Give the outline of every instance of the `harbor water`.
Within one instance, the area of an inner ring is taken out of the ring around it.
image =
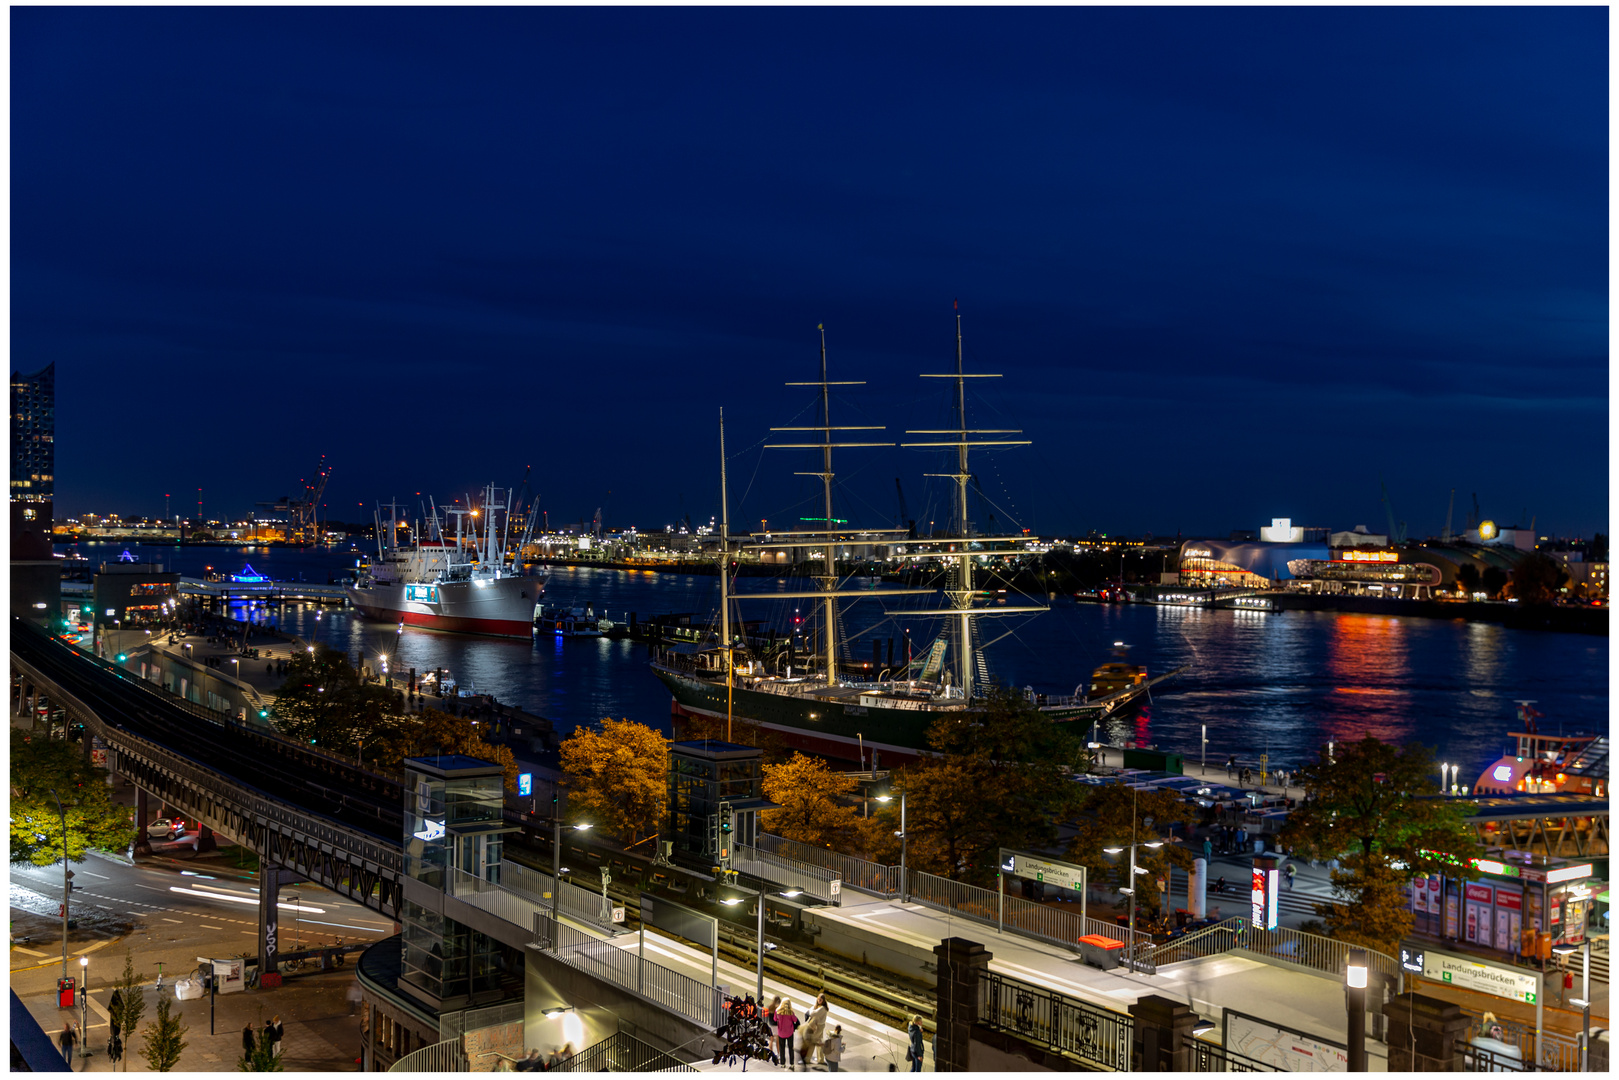
[[[1233,753],[1250,762],[1267,751],[1273,768],[1305,764],[1328,739],[1343,743],[1370,734],[1394,744],[1420,742],[1436,749],[1437,760],[1460,763],[1464,784],[1502,753],[1515,726],[1515,699],[1534,699],[1545,730],[1606,732],[1609,712],[1607,637],[1508,629],[1494,624],[1340,613],[1236,611],[1080,603],[1057,595],[1046,614],[981,621],[991,676],[1003,685],[1055,694],[1073,693],[1121,640],[1152,675],[1185,665],[1187,669],[1154,692],[1151,704],[1100,733],[1109,744],[1152,745],[1197,759],[1205,724],[1211,763]],[[468,637],[367,621],[350,609],[290,604],[256,608],[254,616],[370,661],[385,653],[394,672],[448,667],[460,684],[553,720],[560,735],[609,715],[669,728],[670,696],[650,671],[645,643],[541,634],[531,641]],[[719,606],[715,576],[555,567],[544,594],[547,605],[585,607],[614,620],[676,612],[711,613]],[[246,561],[272,579],[322,582],[353,569],[358,549],[320,551],[277,548],[161,547],[82,543],[75,549],[95,563],[115,560],[122,551],[199,577],[208,569],[238,572]],[[887,619],[878,600],[851,603],[843,615],[853,659],[870,659],[874,639],[902,654],[905,626],[919,655],[943,625],[926,618]],[[808,601],[744,600],[743,617],[785,629],[797,612],[808,622],[813,615]],[[743,580],[748,592],[797,591],[807,583],[769,578]]]

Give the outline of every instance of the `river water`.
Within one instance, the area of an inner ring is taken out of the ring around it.
[[[1268,750],[1274,768],[1305,764],[1328,739],[1345,743],[1369,733],[1391,743],[1427,743],[1442,761],[1460,762],[1464,784],[1503,752],[1515,721],[1514,699],[1535,699],[1547,730],[1606,732],[1609,712],[1607,637],[1506,629],[1492,624],[1317,612],[1208,611],[1138,605],[1079,604],[1059,595],[1045,615],[986,620],[981,624],[992,675],[1003,684],[1071,694],[1120,640],[1154,673],[1190,666],[1154,693],[1152,704],[1107,732],[1115,746],[1125,739],[1198,756],[1201,725],[1207,725],[1209,761],[1234,753],[1249,760]],[[448,668],[461,683],[553,720],[561,734],[607,715],[669,728],[669,695],[647,668],[648,646],[625,641],[539,637],[532,641],[476,638],[368,622],[350,610],[290,605],[267,614],[291,632],[350,652],[388,653],[392,670]],[[558,567],[546,587],[547,604],[593,607],[612,619],[675,612],[711,612],[719,606],[717,577]],[[237,572],[246,561],[273,579],[320,581],[354,566],[358,549],[319,551],[273,548],[140,547],[84,543],[76,549],[95,562],[114,560],[122,550],[199,577],[209,567]],[[844,619],[849,634],[875,628],[852,647],[856,659],[871,656],[870,639],[900,638],[904,622],[920,650],[940,629],[931,619],[887,620],[875,600],[850,604]],[[786,627],[799,600],[746,601],[743,615]],[[745,591],[803,589],[804,582],[743,578]]]

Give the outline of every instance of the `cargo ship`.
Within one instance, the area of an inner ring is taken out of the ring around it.
[[[361,567],[354,585],[344,590],[358,612],[367,618],[435,630],[490,636],[530,638],[543,596],[546,577],[517,574],[509,564],[503,538],[509,530],[498,523],[510,502],[500,502],[500,492],[491,484],[480,507],[444,508],[432,507],[426,518],[425,535],[416,535],[408,546],[398,540],[402,522],[397,504],[389,503],[390,516],[383,521],[380,504],[375,513],[378,541],[377,560]],[[445,535],[440,513],[456,518],[453,540]],[[524,538],[532,528],[532,514]]]
[[[978,622],[988,616],[1032,615],[1048,611],[1045,605],[992,602],[974,583],[980,556],[1020,551],[1032,537],[976,535],[968,524],[969,451],[974,448],[1028,445],[1015,430],[969,429],[965,415],[965,380],[981,376],[964,372],[959,313],[954,373],[923,377],[954,380],[953,429],[907,431],[924,439],[900,446],[953,451],[950,472],[939,474],[955,481],[955,536],[933,536],[919,542],[931,546],[951,566],[941,588],[840,589],[834,556],[841,545],[916,545],[904,529],[833,530],[832,450],[847,447],[891,446],[882,442],[834,442],[840,432],[883,430],[834,426],[830,414],[830,386],[861,384],[828,381],[824,329],[822,333],[820,381],[787,384],[820,388],[819,425],[771,430],[817,433],[820,441],[773,443],[774,448],[819,450],[826,529],[750,535],[749,547],[821,549],[823,566],[814,591],[760,593],[757,600],[816,600],[820,618],[813,653],[756,654],[732,634],[729,603],[750,598],[731,594],[729,575],[721,573],[721,627],[714,644],[664,646],[651,666],[672,694],[676,723],[682,715],[748,721],[774,731],[789,747],[839,760],[897,764],[916,757],[927,748],[926,729],[941,716],[965,715],[983,707],[990,677],[978,634]],[[886,609],[889,616],[943,618],[948,629],[913,659],[894,669],[867,670],[840,660],[838,602],[847,599],[880,600],[925,594],[945,599],[944,607]],[[1092,723],[1126,709],[1156,683],[1142,676],[1096,697],[1079,688],[1069,697],[1025,695],[1052,721]],[[729,512],[724,510],[723,419],[721,433],[722,485],[721,566],[730,560]]]

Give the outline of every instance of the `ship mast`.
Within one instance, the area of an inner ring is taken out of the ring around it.
[[[725,450],[723,406],[719,418],[719,438],[721,462],[721,510],[720,533],[721,542],[720,563],[721,639],[725,654],[727,698],[727,714],[726,742],[732,741],[733,686],[733,657],[729,613],[728,579],[729,575],[729,546],[727,480]]]
[[[880,426],[832,426],[830,420],[830,386],[865,385],[864,381],[828,381],[824,324],[817,324],[821,337],[820,359],[821,375],[819,382],[787,382],[786,386],[815,386],[820,388],[820,424],[815,426],[770,428],[771,431],[800,431],[821,433],[821,441],[796,444],[767,444],[767,448],[819,449],[822,453],[821,472],[799,472],[794,475],[818,476],[822,481],[824,492],[824,528],[792,535],[806,537],[820,534],[824,536],[824,570],[815,580],[823,607],[824,680],[828,687],[837,686],[836,627],[837,572],[835,566],[835,534],[832,510],[832,452],[834,448],[887,447],[895,444],[886,442],[832,442],[833,432],[872,430],[885,430]],[[785,598],[786,594],[777,594],[777,598]]]
[[[964,700],[970,702],[973,696],[975,652],[972,642],[973,574],[967,492],[972,476],[969,466],[969,448],[976,447],[1030,445],[1030,440],[974,439],[969,436],[1022,434],[1019,429],[967,429],[965,414],[965,379],[970,378],[1000,378],[999,374],[968,374],[964,370],[961,323],[958,302],[956,308],[956,371],[951,374],[924,374],[922,378],[946,378],[956,380],[953,408],[957,426],[952,430],[908,430],[906,434],[952,436],[948,441],[901,443],[902,447],[952,448],[957,452],[955,473],[923,474],[928,476],[952,479],[957,484],[956,515],[959,526],[959,550],[955,555],[957,562],[956,587],[945,590],[954,621],[953,634],[957,642],[956,662],[957,682]],[[1009,614],[1046,610],[1042,608],[998,608],[995,614]],[[993,537],[984,540],[1019,539],[1011,537]]]

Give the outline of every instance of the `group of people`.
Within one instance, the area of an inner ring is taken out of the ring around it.
[[[795,1054],[799,1065],[806,1069],[812,1065],[824,1064],[830,1072],[837,1072],[845,1048],[841,1025],[835,1025],[829,1034],[826,1030],[829,1008],[825,993],[820,993],[801,1021],[794,1011],[791,1001],[776,997],[766,1013],[766,1023],[774,1027],[777,1041],[776,1052],[779,1062],[793,1069]]]
[[[1246,766],[1238,767],[1235,755],[1230,755],[1226,764],[1228,779],[1236,778],[1239,784],[1244,787],[1252,786],[1256,778],[1256,774],[1252,768]],[[1292,771],[1279,768],[1270,770],[1268,778],[1276,783],[1285,790],[1293,777]]]
[[[269,1020],[265,1020],[258,1038],[268,1042],[271,1048],[271,1054],[277,1058],[281,1055],[284,1026],[278,1013]],[[251,1058],[256,1048],[254,1025],[250,1022],[242,1029],[242,1043],[244,1056]]]
[[[559,1047],[554,1047],[548,1058],[542,1059],[540,1050],[532,1047],[523,1058],[517,1060],[512,1066],[512,1071],[549,1071],[562,1065],[574,1057],[574,1050],[571,1042]]]

